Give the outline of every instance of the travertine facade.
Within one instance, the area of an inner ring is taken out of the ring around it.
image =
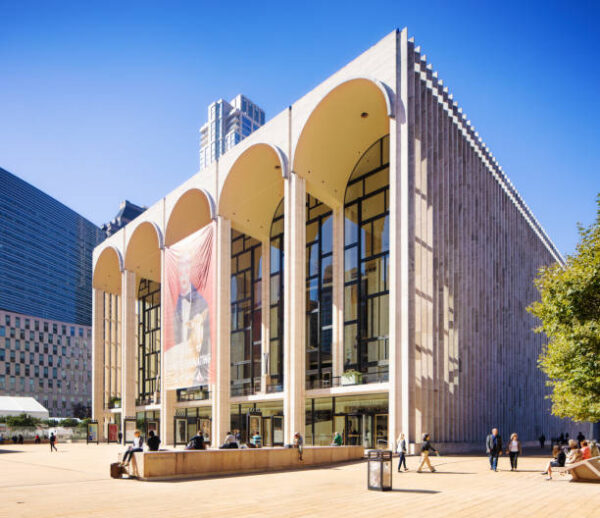
[[[535,365],[543,340],[532,332],[535,323],[524,309],[536,296],[532,282],[538,268],[562,258],[405,31],[393,32],[237,145],[209,168],[197,174],[94,250],[94,416],[105,422],[137,417],[139,426],[158,426],[166,441],[183,440],[209,420],[211,444],[221,444],[227,431],[238,427],[249,441],[251,426],[260,426],[266,443],[290,443],[298,431],[314,444],[328,444],[334,431],[342,433],[345,443],[377,447],[392,445],[402,430],[414,444],[425,430],[448,449],[480,444],[491,426],[498,426],[505,435],[517,430],[526,442],[543,432],[549,437],[575,429],[550,416],[543,376]],[[209,387],[185,387],[167,392],[159,369],[148,382],[155,390],[142,389],[138,379],[147,380],[145,357],[150,354],[140,322],[140,301],[148,301],[141,287],[158,286],[164,277],[164,249],[213,220],[217,221],[217,331],[216,382]],[[245,235],[255,254],[256,270],[242,270],[238,244]]]

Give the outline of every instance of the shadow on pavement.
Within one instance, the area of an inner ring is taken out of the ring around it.
[[[435,490],[417,489],[405,489],[394,488],[390,491],[396,492],[409,493],[434,494],[437,494],[442,492],[440,491]]]
[[[7,453],[21,453],[24,451],[20,450],[12,450],[0,449],[0,454]]]

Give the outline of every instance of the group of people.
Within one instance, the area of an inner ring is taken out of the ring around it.
[[[576,440],[570,438],[567,444],[555,444],[553,447],[553,459],[547,464],[546,469],[542,474],[546,475],[546,480],[552,480],[552,469],[555,468],[568,466],[577,462],[600,456],[600,448],[595,440],[588,441],[580,431]]]
[[[547,481],[552,479],[552,468],[560,467],[593,457],[600,456],[600,449],[596,441],[587,441],[580,431],[577,440],[569,440],[568,446],[562,447],[558,444],[553,447],[553,458],[548,464],[544,472],[547,476]],[[504,452],[509,456],[511,471],[517,471],[519,457],[522,453],[522,446],[517,433],[512,433],[506,446],[497,428],[493,428],[486,438],[485,447],[489,460],[490,470],[498,472],[498,459]],[[436,471],[429,459],[431,452],[439,455],[439,451],[431,444],[430,435],[425,433],[422,438],[420,463],[417,470],[419,474],[426,465],[432,473]],[[407,447],[407,442],[403,432],[398,436],[396,449],[399,456],[397,472],[409,471],[406,463]],[[540,436],[539,440],[542,447],[545,439]]]

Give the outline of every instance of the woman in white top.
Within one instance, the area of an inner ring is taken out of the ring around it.
[[[510,436],[510,440],[508,444],[507,453],[510,458],[511,467],[511,471],[516,471],[517,469],[518,456],[522,453],[521,444],[516,433],[514,433]]]
[[[133,444],[128,448],[123,457],[122,466],[127,466],[134,452],[143,452],[143,440],[141,436],[141,432],[139,430],[135,430],[134,435]]]

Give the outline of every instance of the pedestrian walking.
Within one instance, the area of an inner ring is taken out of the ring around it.
[[[497,428],[493,428],[491,432],[486,439],[486,453],[489,455],[490,469],[497,472],[498,457],[502,454],[502,440]]]
[[[544,434],[542,433],[539,437],[538,439],[540,444],[540,448],[543,449],[545,444],[546,438]]]
[[[426,433],[423,436],[423,441],[421,447],[421,462],[417,470],[417,473],[421,473],[424,465],[428,466],[431,472],[436,472],[435,468],[431,464],[429,458],[430,452],[440,453],[436,450],[430,442],[430,435]]]
[[[522,453],[521,443],[518,439],[518,435],[515,433],[511,434],[511,435],[507,450],[507,454],[509,455],[511,467],[511,471],[517,471],[518,456]]]
[[[399,455],[398,472],[401,472],[402,465],[404,465],[404,471],[408,471],[406,463],[406,453],[407,453],[405,436],[404,433],[400,433],[397,442],[397,452]]]
[[[54,433],[52,432],[50,435],[49,439],[50,445],[50,451],[52,452],[53,450],[57,452],[58,451],[55,445],[56,441],[56,437]]]
[[[577,440],[580,448],[582,443],[585,439],[585,437],[584,435],[580,430],[577,436]]]

